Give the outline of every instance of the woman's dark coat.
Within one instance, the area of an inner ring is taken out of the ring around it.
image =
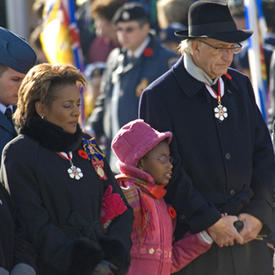
[[[78,139],[73,146],[73,157],[72,161],[75,166],[81,168],[84,177],[79,180],[71,179],[67,171],[71,166],[69,161],[62,158],[54,151],[43,146],[39,139],[55,146],[59,141],[43,135],[50,133],[52,129],[46,129],[52,124],[44,125],[45,121],[41,121],[42,126],[41,133],[34,131],[27,135],[20,135],[10,142],[5,148],[3,155],[2,176],[6,174],[5,185],[9,187],[18,209],[21,221],[25,224],[29,239],[33,244],[38,254],[38,275],[89,275],[100,260],[108,260],[118,267],[118,274],[125,274],[129,265],[129,253],[131,245],[130,237],[132,226],[132,212],[129,208],[121,215],[113,220],[109,226],[107,234],[103,234],[99,221],[100,217],[102,197],[105,190],[110,184],[113,188],[113,192],[119,193],[123,197],[122,193],[109,168],[108,164],[104,161],[104,169],[108,180],[103,180],[99,178],[90,160],[81,157],[77,150],[82,149],[82,139]],[[38,141],[29,136],[38,136]]]
[[[222,103],[228,110],[228,117],[222,123],[214,117],[214,109],[217,105],[216,99],[212,98],[202,82],[197,81],[185,70],[182,57],[173,68],[149,86],[143,93],[140,104],[140,116],[153,127],[161,131],[173,131],[173,137],[171,145],[171,152],[175,160],[173,177],[169,185],[166,200],[174,206],[178,212],[179,220],[175,236],[179,239],[186,230],[198,232],[209,227],[219,219],[221,212],[236,215],[240,213],[248,213],[260,219],[264,225],[261,233],[268,234],[272,227],[272,189],[274,185],[274,155],[268,131],[264,121],[256,105],[252,88],[250,82],[247,77],[234,70],[229,69],[227,76],[223,76],[225,87],[225,94],[222,98]],[[271,275],[271,256],[264,242],[254,241],[246,245],[220,249],[214,245],[212,249],[204,255],[200,257],[179,274],[216,274],[245,275],[260,274]],[[258,259],[253,258],[257,254]]]
[[[11,271],[16,264],[21,263],[29,264],[34,267],[34,252],[31,247],[24,239],[24,235],[19,225],[15,224],[14,217],[15,216],[14,209],[7,191],[0,183],[0,267],[1,267],[9,271]]]

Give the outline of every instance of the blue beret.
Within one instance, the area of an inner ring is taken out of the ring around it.
[[[34,51],[26,41],[15,34],[0,26],[0,63],[18,72],[26,74],[30,68],[34,66],[36,62],[36,55]]]

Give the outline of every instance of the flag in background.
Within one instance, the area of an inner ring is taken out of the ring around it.
[[[83,60],[77,24],[75,17],[75,5],[74,0],[46,0],[43,12],[43,29],[41,33],[40,38],[43,50],[48,60],[52,64],[71,64],[77,67],[82,73],[84,69]],[[84,99],[84,89],[80,89],[81,109],[81,124],[83,125],[85,120]]]
[[[257,104],[262,113],[264,120],[267,121],[267,98],[268,94],[267,89],[267,75],[266,71],[264,55],[263,46],[263,37],[266,31],[265,22],[262,11],[262,5],[261,0],[244,0],[245,11],[246,21],[246,25],[247,29],[253,30],[253,35],[249,39],[248,57],[252,84],[254,91]]]

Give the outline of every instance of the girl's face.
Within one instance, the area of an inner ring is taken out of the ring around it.
[[[172,170],[173,166],[171,162],[170,155],[170,150],[167,141],[162,141],[157,145],[142,158],[139,163],[139,168],[148,173],[154,178],[156,184],[161,185],[167,185],[172,175]]]

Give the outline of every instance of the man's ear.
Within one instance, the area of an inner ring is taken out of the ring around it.
[[[43,119],[44,119],[45,115],[44,110],[44,106],[40,101],[36,101],[38,102],[35,102],[35,109],[38,115]]]

